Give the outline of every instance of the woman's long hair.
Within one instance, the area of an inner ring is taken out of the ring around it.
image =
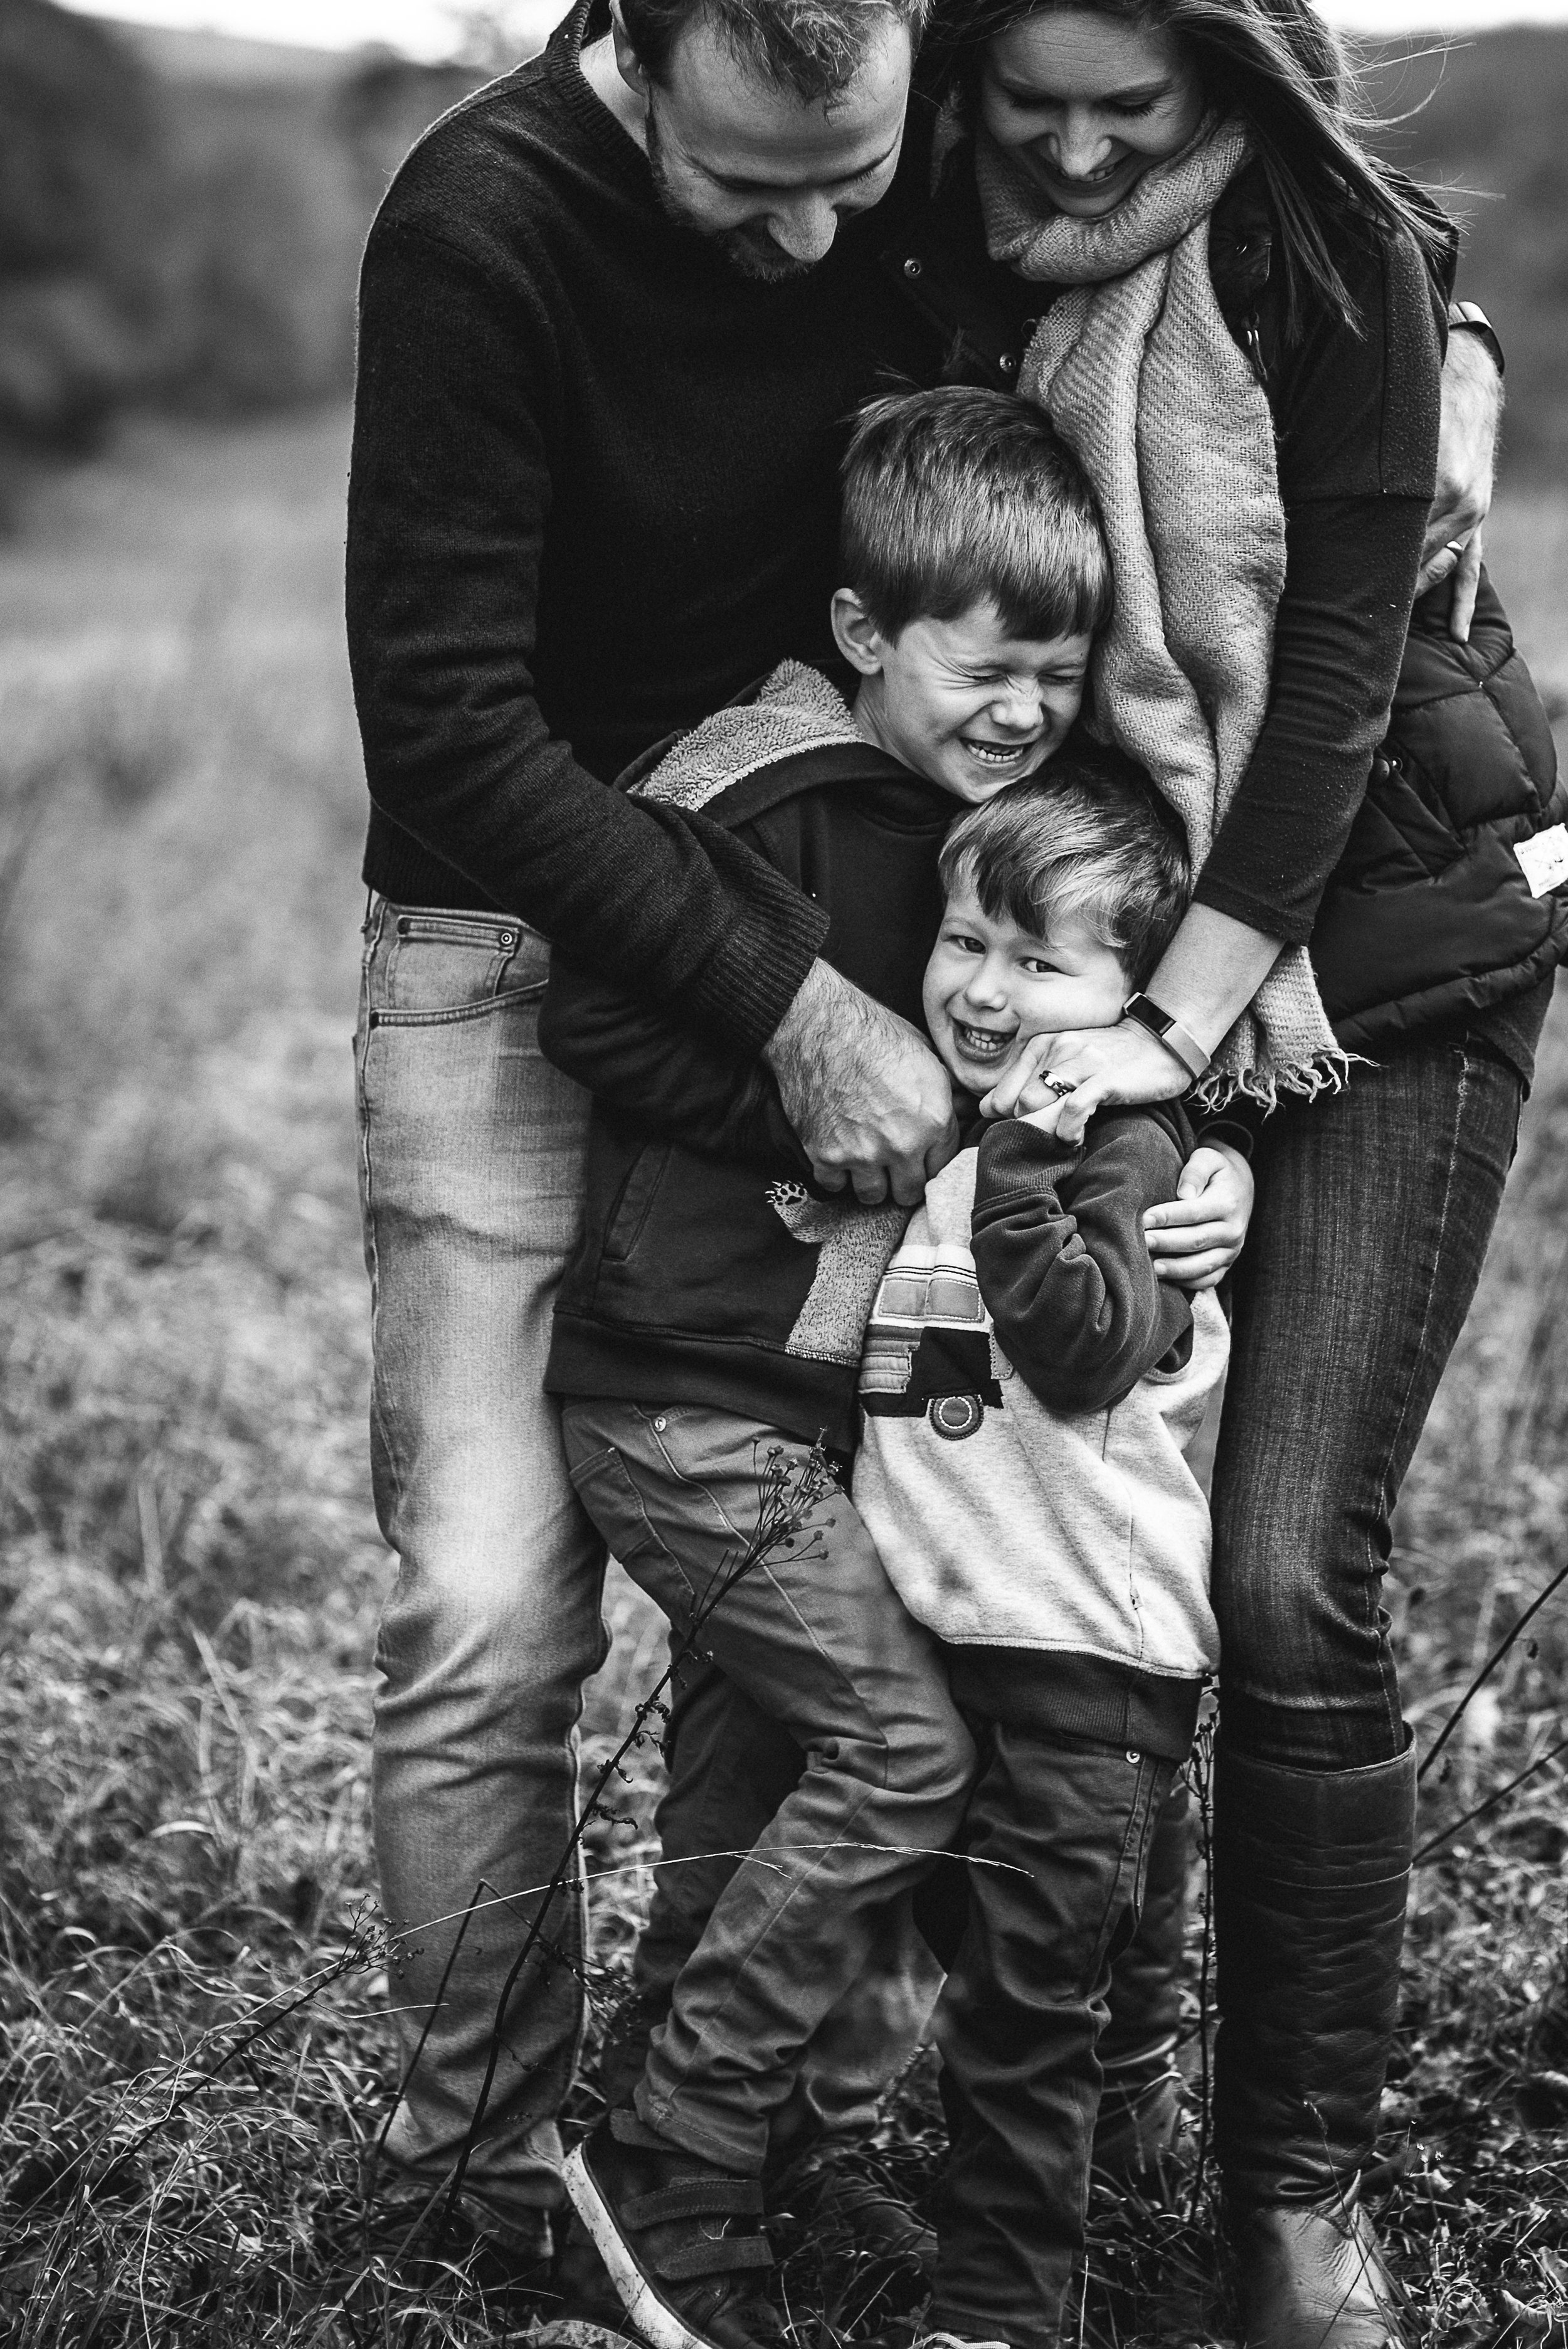
[[[939,0],[927,45],[928,68],[949,88],[955,82],[972,92],[979,51],[992,38],[1030,16],[1068,10],[1101,15],[1178,36],[1195,60],[1207,102],[1222,114],[1242,119],[1251,129],[1279,228],[1287,336],[1299,326],[1302,295],[1310,290],[1356,326],[1359,316],[1333,257],[1326,230],[1408,232],[1429,260],[1443,260],[1452,234],[1439,212],[1369,150],[1364,136],[1370,120],[1361,106],[1356,71],[1342,42],[1306,0]]]

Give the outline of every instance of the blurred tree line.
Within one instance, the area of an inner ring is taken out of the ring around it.
[[[1396,161],[1436,189],[1465,232],[1459,291],[1483,305],[1498,327],[1507,350],[1509,399],[1505,445],[1511,471],[1542,481],[1568,471],[1568,387],[1563,358],[1568,347],[1568,181],[1563,164],[1563,125],[1568,119],[1568,30],[1516,26],[1404,57],[1390,48],[1368,78],[1371,103],[1386,116],[1408,111],[1409,119],[1379,141]]]
[[[80,445],[118,409],[139,400],[228,412],[335,395],[352,379],[355,278],[366,226],[398,159],[419,131],[488,71],[500,70],[558,11],[542,0],[454,0],[451,15],[472,67],[418,67],[388,53],[272,78],[159,73],[132,39],[43,0],[0,0],[0,444]],[[1568,33],[1517,27],[1375,71],[1371,99],[1387,115],[1419,109],[1385,141],[1401,163],[1442,189],[1468,223],[1461,287],[1492,312],[1510,353],[1510,450],[1516,469],[1541,475],[1568,461],[1568,396],[1560,358],[1568,338],[1568,195],[1557,150],[1568,109]]]
[[[387,54],[277,81],[160,75],[114,30],[41,0],[0,0],[0,439],[15,445],[83,446],[115,410],[137,401],[232,412],[339,394],[352,378],[355,280],[366,227],[397,160],[423,127],[475,83],[468,69],[420,67]]]

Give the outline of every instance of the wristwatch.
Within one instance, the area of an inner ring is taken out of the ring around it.
[[[1450,334],[1456,331],[1472,331],[1483,343],[1492,357],[1501,379],[1505,374],[1505,357],[1501,339],[1485,311],[1474,303],[1456,300],[1449,303],[1448,309],[1448,324]]]
[[[1212,1060],[1186,1028],[1141,992],[1134,995],[1124,1004],[1121,1019],[1137,1023],[1156,1037],[1187,1071],[1194,1084],[1203,1078]]]

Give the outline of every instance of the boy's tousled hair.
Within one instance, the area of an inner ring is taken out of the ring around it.
[[[1047,936],[1064,916],[1075,916],[1124,960],[1133,992],[1144,987],[1171,941],[1190,901],[1193,877],[1180,823],[1137,766],[1114,751],[1074,747],[1060,753],[1041,778],[1009,787],[961,818],[945,835],[938,864],[944,890],[967,883],[990,917],[1006,917],[1031,936]]]
[[[841,580],[856,594],[882,635],[893,639],[915,619],[954,620],[989,597],[1010,636],[1042,641],[1098,630],[1110,616],[1112,571],[1095,499],[1086,475],[1041,411],[1016,395],[978,388],[948,387],[876,398],[861,409],[842,466]]]
[[[641,65],[655,82],[665,80],[677,37],[691,20],[705,16],[738,61],[754,68],[773,87],[790,92],[804,103],[830,103],[843,97],[863,65],[874,36],[891,22],[903,25],[917,50],[933,0],[623,0],[622,16],[626,34]]]

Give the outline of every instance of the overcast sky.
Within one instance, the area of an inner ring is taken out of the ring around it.
[[[205,26],[254,37],[349,47],[369,41],[387,42],[426,56],[450,50],[456,10],[437,0],[67,0],[85,13],[187,26]],[[1374,33],[1393,34],[1429,30],[1469,31],[1523,21],[1568,23],[1568,0],[1318,0],[1325,15],[1344,26]],[[564,12],[564,0],[511,0],[511,22],[540,36]]]

